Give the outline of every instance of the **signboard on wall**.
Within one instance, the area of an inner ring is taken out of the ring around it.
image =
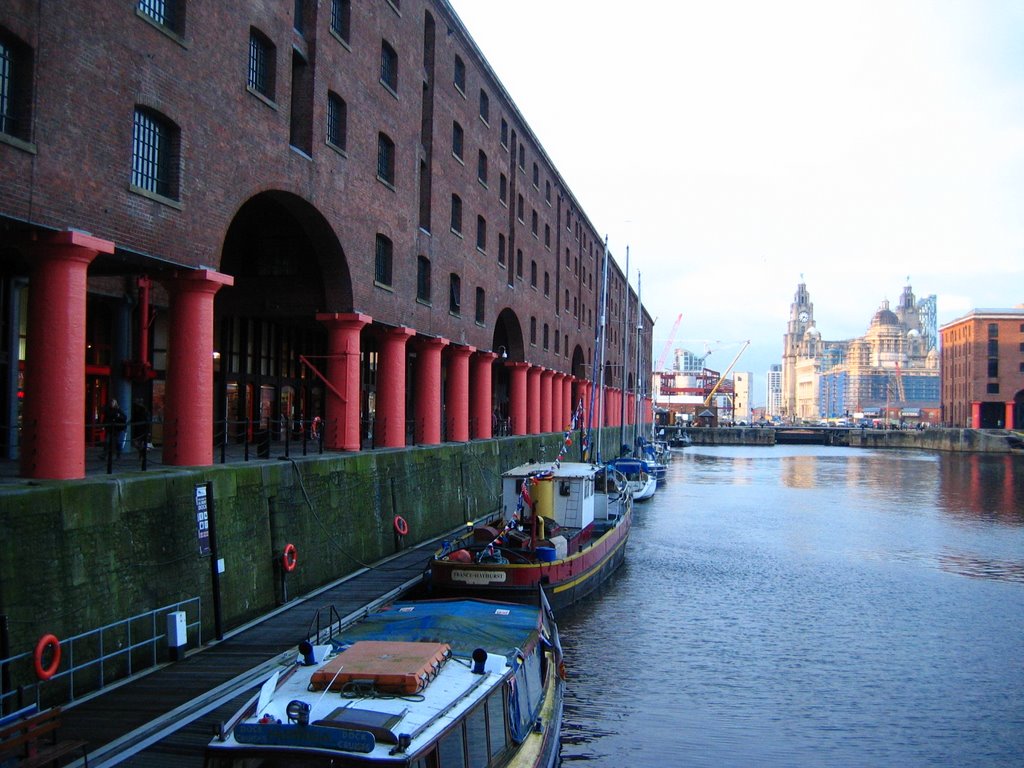
[[[209,521],[208,488],[206,484],[195,485],[195,503],[197,532],[199,547],[200,556],[206,556],[211,554]]]

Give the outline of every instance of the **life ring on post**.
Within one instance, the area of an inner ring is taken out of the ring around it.
[[[287,543],[284,548],[281,560],[283,570],[286,572],[290,572],[294,571],[297,565],[297,551],[295,545],[291,543]]]
[[[394,519],[394,528],[397,534],[404,537],[409,533],[409,527],[407,522],[403,517],[396,515]]]
[[[61,658],[61,649],[59,640],[55,635],[47,633],[43,635],[36,644],[33,658],[35,672],[39,680],[44,681],[48,680],[57,672]],[[49,666],[43,667],[43,657],[47,650],[52,645],[53,651],[51,660]]]

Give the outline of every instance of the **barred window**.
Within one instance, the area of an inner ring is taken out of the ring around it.
[[[545,185],[545,199],[547,203],[551,204],[551,184],[549,180],[546,180]]]
[[[450,227],[453,232],[461,234],[462,230],[462,202],[460,197],[456,194],[452,194],[451,199],[451,206]]]
[[[523,222],[524,218],[524,200],[523,195],[519,194],[517,198],[517,217],[520,222]]]
[[[378,140],[377,174],[379,179],[390,185],[394,185],[395,177],[395,146],[391,139],[383,133],[378,133]]]
[[[502,203],[507,205],[507,194],[508,190],[507,177],[502,173],[499,180],[499,199]]]
[[[532,181],[534,188],[539,188],[539,166],[535,161],[532,168]]]
[[[176,126],[165,118],[151,110],[139,107],[134,112],[132,170],[131,182],[134,187],[169,198],[176,199],[178,194],[175,169],[177,161],[178,141]]]
[[[424,302],[429,302],[431,297],[431,262],[426,256],[420,255],[417,260],[417,299]]]
[[[509,127],[507,121],[502,117],[500,125],[500,142],[501,146],[507,149],[508,147],[508,141]]]
[[[487,157],[483,150],[480,150],[478,154],[478,181],[486,186],[488,179],[488,162]]]
[[[486,221],[483,216],[477,216],[477,225],[476,246],[479,250],[484,251],[486,250],[486,230],[487,228]]]
[[[450,313],[457,315],[460,313],[461,303],[461,278],[455,273],[450,273],[450,294],[449,309]]]
[[[274,99],[275,83],[275,61],[276,49],[270,40],[257,29],[251,27],[250,35],[248,81],[248,86],[258,93],[270,99]]]
[[[0,30],[0,132],[26,141],[30,139],[32,92],[32,50],[17,39]]]
[[[452,135],[452,151],[455,156],[461,160],[463,159],[464,139],[464,132],[462,126],[457,122],[453,120]]]
[[[475,321],[480,324],[485,323],[485,308],[486,304],[485,299],[485,290],[481,287],[476,287]]]
[[[345,150],[347,138],[347,103],[334,92],[328,92],[327,124],[327,141],[338,149]]]
[[[184,30],[185,8],[185,0],[138,0],[137,8],[139,12],[145,15],[157,24],[162,26],[180,36]]]
[[[550,225],[546,223],[544,230],[544,242],[546,247],[550,249],[551,241],[551,230]]]
[[[479,96],[479,114],[481,118],[485,122],[489,123],[489,98],[486,92],[481,88]]]
[[[375,282],[381,285],[388,286],[392,286],[392,268],[393,248],[392,241],[382,234],[376,234],[375,262]]]
[[[351,8],[351,4],[350,0],[332,0],[331,15],[331,24],[330,28],[338,37],[347,42],[350,40]]]
[[[381,50],[381,70],[380,81],[393,92],[397,93],[398,83],[398,58],[395,50],[387,41],[382,41]]]
[[[534,209],[531,214],[531,229],[532,233],[535,237],[538,236],[539,221],[537,212]]]
[[[537,286],[537,279],[538,273],[537,264],[535,260],[531,260],[530,281],[530,286],[536,288]]]
[[[498,240],[498,263],[503,266],[506,264],[506,239],[504,233],[499,233]]]
[[[456,54],[454,62],[454,70],[453,81],[456,88],[464,94],[465,94],[466,81],[466,68],[462,59]]]

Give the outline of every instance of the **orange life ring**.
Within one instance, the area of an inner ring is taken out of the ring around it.
[[[403,537],[408,534],[409,530],[408,524],[404,518],[400,516],[395,516],[394,521],[394,527],[396,532]]]
[[[297,565],[297,551],[295,545],[291,543],[285,545],[282,556],[282,567],[285,572],[290,572],[294,571]]]
[[[34,664],[35,672],[39,680],[43,681],[48,680],[57,672],[61,658],[61,653],[60,642],[56,636],[48,633],[43,635],[37,643],[34,653]],[[47,649],[51,644],[54,648],[50,664],[46,667],[43,666],[43,657]]]

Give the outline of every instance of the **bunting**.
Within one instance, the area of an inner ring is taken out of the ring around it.
[[[500,546],[506,542],[506,537],[511,531],[520,529],[524,507],[531,508],[533,503],[529,488],[535,483],[552,478],[556,469],[560,468],[562,461],[572,444],[572,432],[578,428],[582,429],[583,410],[583,402],[581,398],[566,430],[557,456],[551,468],[537,470],[528,474],[523,481],[512,518],[502,528],[488,546],[481,551],[481,556],[495,546]],[[586,436],[583,443],[587,442]]]

